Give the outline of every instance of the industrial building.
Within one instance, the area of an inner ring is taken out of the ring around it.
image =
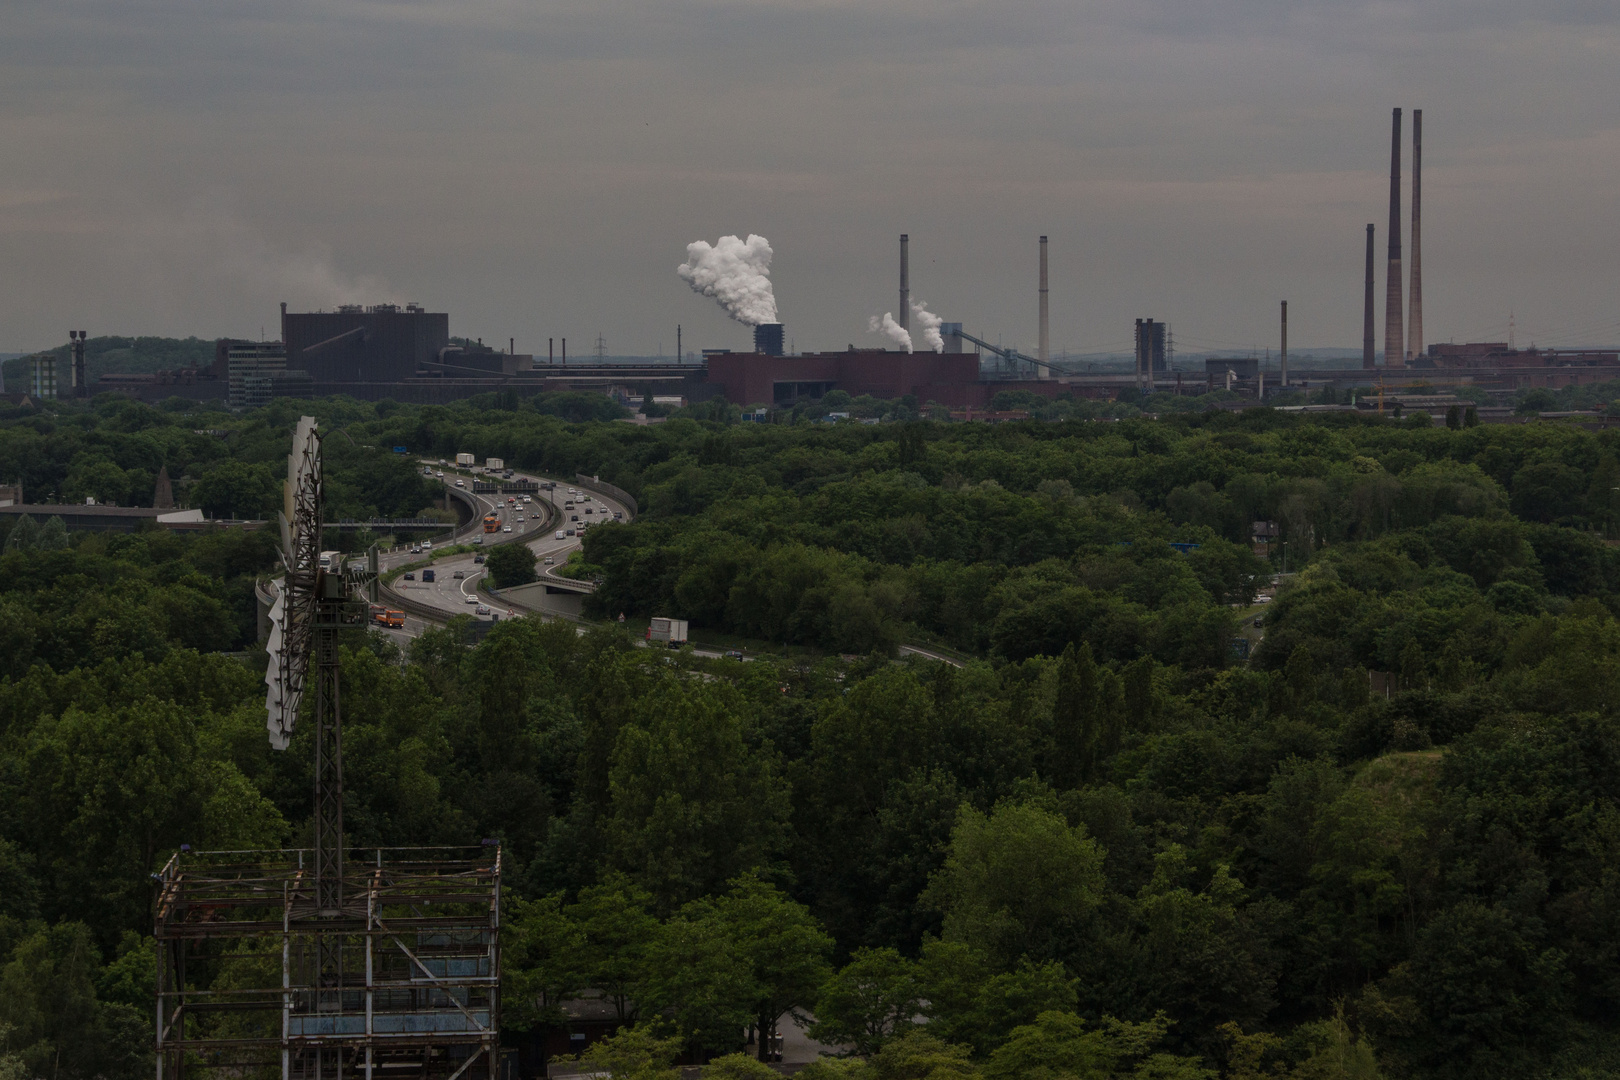
[[[1135,329],[1136,369],[1139,374],[1158,373],[1163,372],[1167,369],[1166,346],[1166,324],[1150,319],[1136,319]]]
[[[426,374],[444,361],[444,353],[450,345],[448,313],[429,313],[418,305],[343,305],[333,312],[289,313],[284,302],[281,306],[281,335],[288,369],[308,372],[314,383],[400,382]]]

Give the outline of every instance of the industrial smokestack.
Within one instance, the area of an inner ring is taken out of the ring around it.
[[[1409,289],[1409,319],[1406,361],[1410,365],[1423,351],[1420,221],[1421,175],[1421,109],[1413,109],[1413,169],[1411,215],[1411,263]]]
[[[784,349],[784,328],[782,323],[765,323],[754,328],[754,340],[755,352],[770,356],[782,356]]]
[[[1401,136],[1401,108],[1394,108],[1392,118],[1392,151],[1391,156],[1388,259],[1386,274],[1385,347],[1384,366],[1404,366],[1405,335],[1403,329],[1400,188]]]
[[[1374,276],[1374,242],[1375,224],[1369,223],[1366,227],[1366,239],[1364,303],[1363,352],[1363,368],[1371,370],[1376,366],[1375,351],[1375,325],[1374,302],[1375,285]]]
[[[1280,360],[1280,389],[1287,389],[1288,382],[1288,302],[1284,299],[1281,303],[1281,337]]]
[[[1045,364],[1049,361],[1048,253],[1048,237],[1042,234],[1039,239],[1039,286],[1038,290],[1039,308],[1039,324],[1038,359]],[[1042,366],[1038,376],[1042,379],[1051,379],[1050,367]]]
[[[909,329],[910,296],[909,281],[909,257],[908,253],[909,239],[909,234],[900,234],[900,268],[899,325],[902,329]]]

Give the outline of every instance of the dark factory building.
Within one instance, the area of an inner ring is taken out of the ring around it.
[[[761,353],[711,353],[707,355],[707,383],[722,389],[727,400],[739,406],[786,403],[801,397],[818,398],[836,388],[855,396],[868,394],[882,400],[914,395],[920,403],[932,401],[957,409],[981,409],[996,392],[1008,389],[1028,389],[1051,398],[1068,387],[1051,381],[986,381],[981,378],[979,353],[903,352],[852,348],[847,351],[780,356]]]
[[[390,303],[371,306],[345,305],[332,312],[289,313],[283,303],[281,317],[287,369],[307,372],[314,383],[381,383],[411,380],[440,361],[442,352],[450,346],[447,313],[431,313],[412,303],[402,309]]]
[[[1166,347],[1166,324],[1150,319],[1137,319],[1135,324],[1136,366],[1138,373],[1149,374],[1164,372],[1167,368]]]

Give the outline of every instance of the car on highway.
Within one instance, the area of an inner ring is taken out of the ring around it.
[[[555,565],[555,558],[552,556],[547,556],[544,560],[544,565]]]
[[[422,544],[422,549],[424,553],[432,551],[433,544],[429,541],[424,541]]]
[[[741,661],[745,659],[743,651],[738,650],[726,650],[723,658]]]
[[[560,540],[565,539],[565,530],[557,530],[555,534],[555,539]]]
[[[441,470],[436,470],[435,476],[439,478],[443,478],[445,473]]]
[[[480,604],[474,612],[478,615],[485,616],[491,614],[490,608],[486,605]]]
[[[570,515],[569,520],[573,522],[577,522],[581,519],[578,514]]]
[[[457,479],[455,482],[455,486],[459,488],[464,488],[465,484],[463,480]]]
[[[404,574],[404,580],[409,581],[416,581],[416,576],[414,572],[408,572]]]
[[[524,515],[520,514],[515,516],[514,521],[518,523],[525,522],[526,519]]]
[[[453,574],[453,579],[458,580],[464,579],[466,575],[464,570],[456,570]]]
[[[484,537],[480,535],[472,538],[471,543],[475,545],[484,545]]]
[[[576,534],[574,529],[571,528],[566,530],[567,536],[573,536]]]
[[[614,520],[622,520],[624,514],[620,511],[614,511],[612,516]]]
[[[501,525],[501,532],[511,532],[513,527],[509,525]]]
[[[465,595],[465,602],[468,604],[477,604],[478,602],[477,597],[472,595]]]
[[[483,554],[479,554],[474,556],[474,564],[484,564],[485,560],[485,556]]]
[[[411,554],[422,554],[422,549],[420,545],[414,545],[411,549]]]

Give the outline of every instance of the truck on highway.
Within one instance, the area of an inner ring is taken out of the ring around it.
[[[645,636],[648,643],[667,643],[670,648],[678,648],[688,640],[688,621],[663,617],[653,617]]]
[[[496,457],[487,457],[485,467],[489,471],[503,471],[505,468],[504,459]]]
[[[468,467],[473,466],[476,462],[476,456],[470,453],[457,453],[455,459],[457,467]]]
[[[421,580],[425,583],[433,583],[436,579],[436,572],[432,569],[424,569],[421,574]]]
[[[370,610],[371,619],[374,625],[395,628],[404,627],[405,613],[400,610],[387,608],[381,605],[371,605]]]

